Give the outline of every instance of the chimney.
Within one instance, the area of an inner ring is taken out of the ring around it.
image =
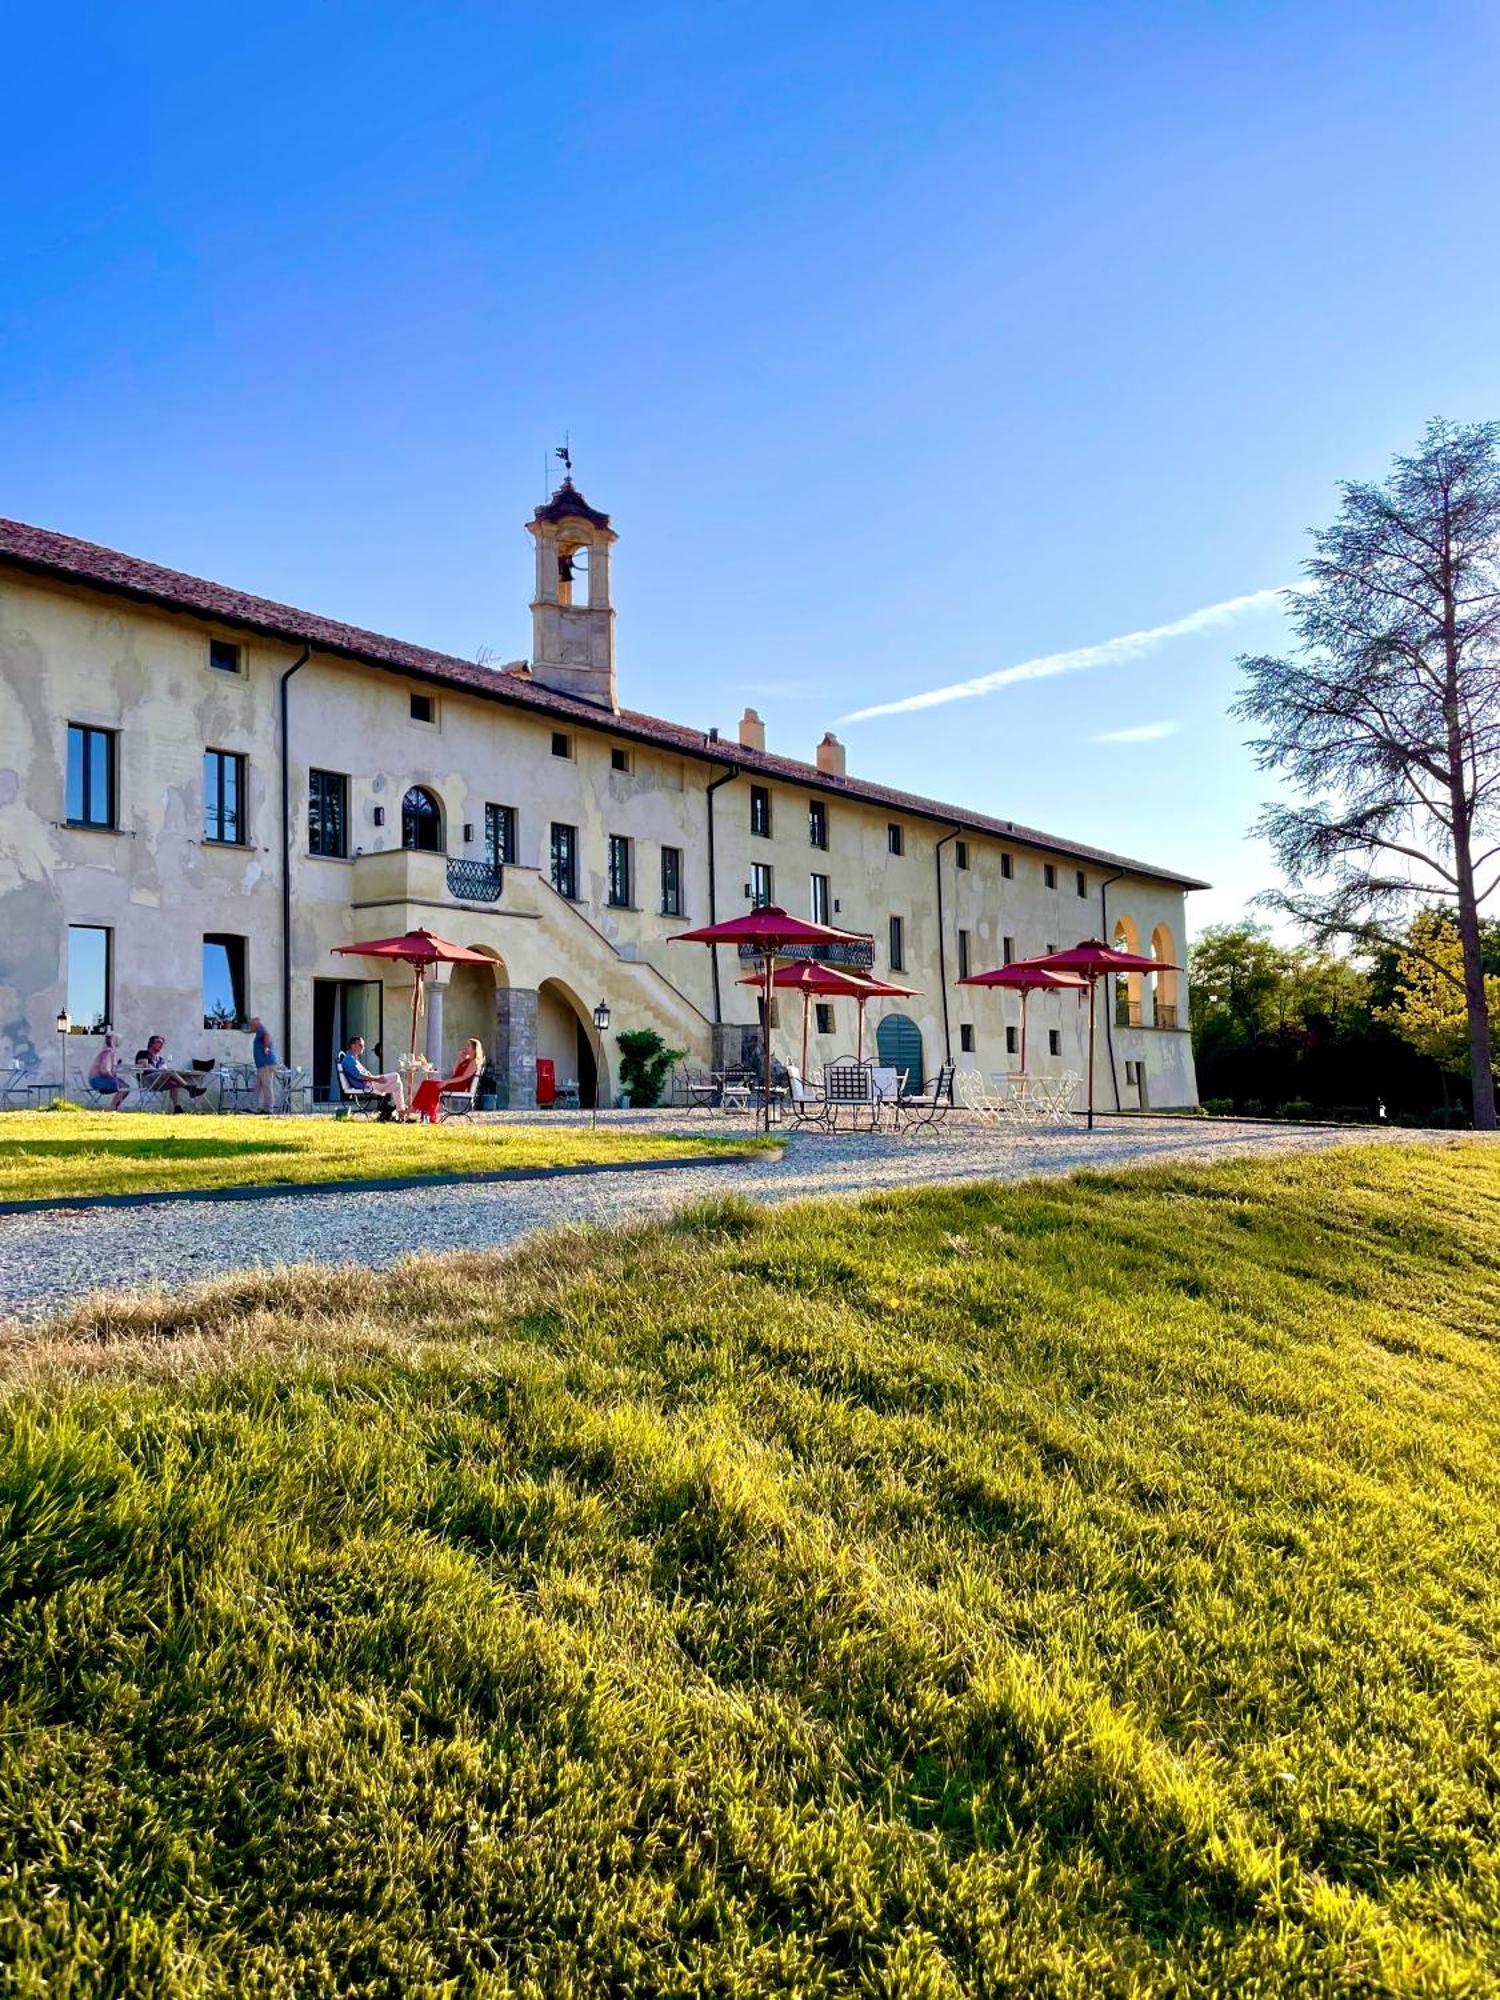
[[[747,706],[738,726],[738,740],[741,747],[764,753],[766,746],[765,725],[755,709]]]
[[[832,732],[828,730],[816,748],[816,764],[819,771],[825,774],[842,777],[846,775],[846,763],[845,748]]]

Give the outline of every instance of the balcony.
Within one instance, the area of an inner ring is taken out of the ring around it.
[[[356,905],[449,904],[493,905],[500,900],[504,883],[504,869],[489,863],[424,851],[399,849],[358,855],[354,862],[353,900]]]
[[[1142,1007],[1140,1002],[1129,999],[1122,995],[1117,995],[1115,1005],[1115,1025],[1121,1027],[1137,1027],[1142,1025]]]
[[[1155,1001],[1153,1012],[1153,1025],[1159,1029],[1175,1029],[1179,1027],[1178,1006],[1174,1003]]]
[[[1152,997],[1148,1019],[1142,1002],[1128,999],[1125,995],[1116,995],[1114,1023],[1119,1027],[1139,1027],[1147,1025],[1160,1030],[1178,1029],[1179,1025],[1179,1011],[1175,1002],[1166,1002]]]

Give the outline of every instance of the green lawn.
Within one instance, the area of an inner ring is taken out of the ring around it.
[[[761,1212],[724,1202],[669,1227],[366,1272],[248,1275],[184,1300],[97,1304],[1,1359],[8,1415],[0,1455],[0,1957],[7,1991],[26,1994],[953,1995],[1493,1994],[1500,1983],[1500,1156],[1478,1149],[1368,1151]]]
[[[534,1126],[465,1124],[430,1126],[323,1118],[264,1119],[242,1116],[42,1112],[6,1114],[0,1121],[0,1200],[335,1181],[430,1173],[434,1175],[687,1156],[704,1149],[753,1150],[755,1139],[682,1138],[538,1123]]]

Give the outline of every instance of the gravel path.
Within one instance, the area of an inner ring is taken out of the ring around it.
[[[537,1229],[566,1224],[603,1224],[664,1216],[699,1198],[736,1194],[766,1203],[972,1180],[1064,1175],[1080,1167],[1286,1154],[1378,1139],[1455,1143],[1451,1135],[1353,1129],[1345,1131],[1185,1121],[1107,1123],[1091,1137],[1081,1129],[1019,1137],[952,1125],[930,1137],[793,1135],[782,1155],[708,1166],[356,1194],[323,1195],[303,1190],[246,1203],[180,1202],[145,1208],[67,1209],[0,1218],[0,1318],[36,1320],[106,1285],[111,1292],[156,1285],[170,1290],[232,1270],[320,1261],[386,1268],[418,1246],[429,1252],[506,1245]],[[705,1131],[703,1122],[684,1127],[680,1114],[628,1114],[613,1122],[656,1131]]]

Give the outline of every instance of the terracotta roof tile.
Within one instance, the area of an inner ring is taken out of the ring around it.
[[[417,678],[463,689],[513,706],[669,748],[682,755],[797,784],[832,797],[843,796],[974,833],[1192,889],[1209,886],[1182,873],[1067,840],[1049,833],[879,784],[822,772],[813,764],[747,748],[704,732],[629,710],[616,711],[546,688],[527,675],[480,665],[258,597],[61,534],[0,518],[0,563],[255,632]]]

